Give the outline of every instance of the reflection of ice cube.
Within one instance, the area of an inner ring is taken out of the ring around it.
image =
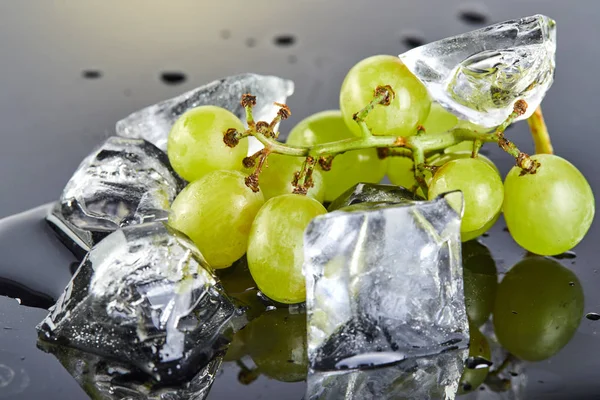
[[[339,399],[366,400],[376,399],[380,400],[395,399],[427,400],[432,399],[453,399],[457,389],[468,349],[454,350],[431,356],[405,359],[392,365],[373,369],[331,371],[327,372],[314,372],[309,375],[306,400],[335,400]]]
[[[409,190],[400,186],[381,184],[363,183],[359,183],[345,192],[333,201],[328,208],[329,212],[351,205],[368,202],[371,203],[408,203],[420,199]]]
[[[337,211],[315,218],[304,233],[305,271],[307,282],[308,349],[311,372],[332,371],[344,368],[359,368],[365,365],[392,363],[408,358],[431,355],[457,348],[464,349],[468,346],[469,334],[464,300],[460,252],[460,218],[444,197],[432,201],[393,205],[375,204],[372,209],[360,208],[348,211]]]
[[[166,155],[149,142],[139,139],[130,139],[113,136],[108,138],[102,146],[84,159],[67,184],[59,201],[49,214],[47,218],[66,244],[78,255],[82,256],[95,244],[104,237],[124,224],[133,222],[137,223],[166,218],[168,207],[182,187],[182,182],[170,167]]]
[[[275,117],[279,108],[274,102],[285,103],[287,97],[293,95],[294,85],[292,81],[273,76],[266,76],[249,73],[245,73],[220,79],[177,96],[140,110],[117,122],[116,129],[118,135],[133,138],[143,138],[153,143],[162,150],[166,150],[167,139],[169,131],[176,120],[185,112],[192,108],[204,105],[214,105],[228,109],[245,122],[245,111],[240,102],[242,94],[250,93],[257,97],[257,103],[254,109],[254,119],[268,121]],[[255,150],[253,145],[251,150]]]
[[[129,399],[134,400],[202,400],[206,398],[222,361],[222,357],[217,357],[212,360],[194,376],[191,380],[172,387],[158,385],[150,379],[142,379],[136,368],[118,361],[104,358],[97,355],[84,352],[76,349],[52,345],[40,341],[38,345],[45,351],[52,353],[92,399],[115,400]]]
[[[527,113],[518,119],[528,118],[541,102],[546,92],[552,84],[555,65],[556,37],[555,21],[543,15],[534,16],[503,22],[488,27],[438,41],[416,48],[400,55],[401,59],[413,73],[424,83],[433,99],[458,116],[471,122],[486,127],[493,127],[501,124],[512,111],[512,106],[517,99],[524,99],[528,104]]]
[[[71,281],[47,317],[38,327],[41,339],[60,343],[132,364],[162,382],[190,378],[212,358],[215,352],[221,351],[227,343],[226,335],[236,310],[199,252],[189,240],[160,222],[129,226],[114,232],[92,248],[76,272]]]

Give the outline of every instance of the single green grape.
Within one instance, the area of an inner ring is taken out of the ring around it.
[[[280,195],[293,193],[294,188],[292,184],[295,173],[300,171],[304,162],[304,158],[300,157],[294,157],[277,154],[270,154],[268,157],[267,166],[263,168],[259,178],[259,186],[263,193],[265,201],[273,197]],[[312,175],[314,186],[308,190],[307,195],[315,199],[320,202],[323,202],[325,195],[325,187],[321,170],[314,168]]]
[[[492,312],[494,305],[498,283],[497,269],[493,258],[487,247],[476,241],[469,241],[462,244],[463,276],[466,310],[470,323],[477,327],[483,325],[489,318]]]
[[[414,186],[419,186],[415,178],[415,167],[412,158],[397,156],[389,157],[387,174],[392,184],[404,187],[411,190]]]
[[[423,125],[425,129],[425,133],[441,133],[449,131],[455,127],[458,122],[458,118],[453,114],[445,109],[439,103],[435,102],[431,104],[431,108],[428,116]]]
[[[331,170],[322,172],[325,188],[325,201],[330,202],[334,200],[345,191],[359,182],[372,183],[377,183],[382,180],[387,170],[388,160],[380,160],[375,149],[362,149],[347,152],[336,156],[333,162]],[[340,110],[319,112],[303,120],[292,129],[286,141],[289,145],[308,146],[342,140],[354,137],[343,121]]]
[[[477,230],[468,232],[461,232],[461,241],[463,242],[467,242],[477,238],[485,233],[494,226],[497,221],[498,220],[501,213],[500,212],[481,228]]]
[[[494,329],[499,342],[508,351],[521,359],[529,361],[538,361],[546,359],[554,355],[567,344],[577,330],[583,313],[584,297],[580,282],[573,272],[552,259],[536,256],[526,258],[515,265],[505,276],[498,287],[493,316]]]
[[[181,191],[172,204],[169,219],[169,225],[185,234],[194,242],[209,264],[214,268],[226,268],[243,256],[247,248],[249,232],[255,216],[264,203],[262,192],[255,193],[244,184],[244,176],[241,172],[220,170],[212,172],[198,180],[191,183]]]
[[[251,357],[261,373],[273,379],[284,382],[297,382],[305,379],[308,370],[306,314],[290,314],[286,308],[266,312],[247,326],[247,347]]]
[[[248,138],[241,139],[237,146],[233,148],[228,147],[223,141],[224,133],[232,127],[241,133],[245,129],[241,121],[232,113],[226,109],[214,106],[201,106],[189,110],[179,117],[171,129],[168,137],[167,148],[167,155],[174,170],[184,179],[191,182],[197,180],[210,172],[218,170],[239,170],[243,168],[242,161],[248,151]]]
[[[425,122],[429,113],[431,101],[425,87],[408,69],[398,57],[386,55],[378,55],[364,59],[351,68],[344,80],[340,92],[340,108],[347,126],[357,135],[361,135],[360,126],[353,120],[353,115],[369,104],[373,99],[375,89],[379,86],[390,85],[395,92],[395,96],[390,105],[386,106],[377,105],[368,115],[365,120],[373,135],[386,135],[407,136],[415,134],[418,126]]]
[[[561,157],[547,154],[532,155],[531,158],[541,164],[535,174],[521,175],[521,168],[513,167],[505,179],[504,214],[508,229],[517,243],[530,252],[542,255],[556,255],[571,249],[579,243],[586,234],[592,222],[595,212],[595,202],[593,193],[586,179],[577,168]]]
[[[460,379],[459,389],[458,393],[463,394],[477,389],[485,380],[489,371],[489,367],[469,368],[466,366]],[[489,344],[486,338],[475,325],[470,325],[469,329],[470,333],[469,358],[482,358],[488,361],[491,361],[491,352]]]
[[[427,164],[440,167],[443,165],[453,160],[467,158],[471,158],[472,153],[472,149],[466,150],[459,150],[454,152],[442,154],[437,155],[427,160]],[[500,175],[500,173],[496,165],[488,158],[482,154],[478,154],[476,159],[483,161],[490,166]],[[470,144],[472,148],[472,142]]]
[[[485,162],[476,158],[462,158],[450,161],[437,170],[429,186],[429,196],[430,200],[443,193],[455,190],[461,190],[464,197],[464,211],[461,226],[461,233],[475,231],[481,228],[493,218],[501,210],[504,193],[502,182],[496,171]],[[455,209],[460,209],[460,204],[454,204]]]
[[[256,216],[251,228],[248,245],[247,256],[249,269],[258,287],[265,295],[274,300],[282,303],[291,304],[305,301],[306,297],[304,277],[302,273],[303,255],[303,236],[305,228],[314,217],[326,213],[326,209],[317,201],[309,197],[297,194],[289,194],[271,198],[265,203]]]

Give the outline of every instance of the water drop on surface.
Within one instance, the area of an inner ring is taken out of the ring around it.
[[[485,11],[481,6],[470,4],[471,5],[466,5],[460,10],[459,15],[459,19],[465,23],[469,24],[480,25],[487,23],[489,19],[488,18]]]
[[[410,49],[412,49],[421,46],[425,44],[425,40],[423,39],[419,36],[415,34],[404,34],[401,40],[404,45]]]
[[[296,43],[296,39],[293,35],[289,34],[285,34],[283,35],[279,35],[274,38],[274,41],[275,45],[283,47],[287,47],[291,46]]]
[[[586,316],[587,319],[592,321],[596,321],[600,320],[600,314],[591,312],[593,313],[587,313]]]
[[[161,79],[163,83],[170,85],[175,85],[180,84],[186,81],[186,79],[187,79],[185,74],[181,72],[171,71],[166,71],[161,73]]]
[[[98,79],[102,77],[102,72],[98,70],[86,70],[82,71],[82,77],[86,79]]]

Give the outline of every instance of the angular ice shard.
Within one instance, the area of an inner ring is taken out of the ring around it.
[[[488,27],[438,41],[416,48],[399,56],[409,69],[427,88],[433,99],[461,118],[483,127],[494,127],[502,123],[511,112],[514,102],[519,99],[525,100],[528,104],[527,112],[518,119],[528,118],[541,102],[553,81],[555,65],[556,37],[556,24],[554,20],[542,15],[535,16],[502,22]]]
[[[394,364],[406,359],[434,355],[455,349],[465,349],[462,354],[466,359],[469,336],[463,289],[460,247],[460,216],[446,200],[447,195],[434,200],[391,205],[385,203],[373,204],[369,210],[367,202],[315,218],[307,228],[304,239],[305,272],[307,283],[308,349],[311,373],[326,372]],[[449,196],[461,195],[457,191]]]
[[[409,190],[400,186],[383,184],[363,183],[359,183],[354,186],[343,193],[330,204],[328,208],[329,212],[337,210],[343,207],[366,202],[371,203],[388,203],[392,204],[403,203],[410,203],[421,199]]]
[[[417,400],[444,399],[453,399],[457,391],[460,377],[462,373],[464,360],[468,351],[464,349],[455,349],[439,354],[430,356],[405,359],[392,365],[369,369],[329,371],[330,372],[315,372],[309,375],[307,382],[307,400],[335,400],[339,399],[368,400],[376,399],[380,400],[405,399]]]
[[[114,136],[108,138],[99,148],[83,160],[67,184],[59,201],[47,216],[47,220],[68,247],[79,257],[83,257],[91,247],[103,238],[123,225],[166,219],[170,204],[183,186],[183,182],[172,169],[165,154],[149,142],[141,139],[130,139]]]
[[[116,360],[109,359],[68,347],[52,345],[44,342],[38,342],[38,346],[43,350],[54,355],[88,395],[93,399],[112,400],[203,400],[207,397],[222,361],[222,357],[218,356],[213,359],[190,380],[170,387],[159,384],[143,374],[134,367]]]
[[[250,93],[257,97],[257,103],[254,109],[254,120],[272,121],[280,108],[272,103],[285,103],[287,97],[293,95],[294,85],[292,81],[274,76],[266,76],[250,73],[246,73],[220,79],[182,94],[178,96],[144,108],[117,122],[116,127],[117,134],[124,137],[145,139],[153,143],[162,150],[166,150],[168,133],[176,120],[185,112],[192,108],[204,105],[213,105],[225,108],[232,112],[245,122],[245,111],[240,102],[242,94]]]
[[[62,344],[133,365],[163,383],[191,378],[227,345],[236,310],[201,255],[191,241],[160,221],[118,229],[92,248],[48,316],[37,326],[41,339]]]

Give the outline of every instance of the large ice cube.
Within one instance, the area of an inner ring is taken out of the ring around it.
[[[213,359],[190,380],[170,387],[158,384],[130,365],[114,360],[101,357],[97,355],[62,346],[51,345],[43,342],[38,342],[38,346],[43,350],[54,355],[88,395],[93,399],[112,400],[203,400],[207,397],[222,361],[222,357],[218,356]]]
[[[424,45],[400,55],[401,59],[406,65],[427,88],[432,98],[461,118],[484,127],[494,127],[502,123],[512,111],[514,102],[519,99],[525,100],[528,104],[527,112],[518,119],[528,118],[541,102],[553,81],[555,65],[556,37],[555,21],[543,15],[536,15],[529,17],[507,21],[484,28]]]
[[[392,365],[371,369],[331,371],[327,372],[314,372],[308,376],[307,400],[335,400],[339,399],[368,400],[376,399],[381,400],[404,399],[419,400],[442,399],[453,399],[458,388],[459,381],[463,368],[464,360],[468,351],[464,349],[454,350],[430,356],[405,359]]]
[[[143,138],[153,143],[162,150],[166,150],[168,133],[176,120],[185,112],[192,108],[204,105],[213,105],[225,108],[232,112],[244,122],[246,121],[244,108],[240,105],[241,95],[248,93],[256,96],[257,103],[253,110],[255,120],[271,121],[276,115],[279,107],[273,104],[274,102],[285,103],[287,97],[293,95],[294,85],[292,81],[273,76],[266,76],[250,73],[246,73],[217,80],[182,94],[178,96],[144,108],[117,122],[116,129],[118,135],[133,138]]]
[[[375,204],[369,210],[367,202],[315,218],[307,228],[304,239],[305,271],[307,282],[308,350],[311,373],[394,363],[405,359],[433,355],[453,349],[464,349],[463,355],[466,359],[469,336],[463,289],[460,249],[460,216],[447,201],[445,197],[461,195],[457,192],[435,200],[392,205],[383,203]]]
[[[119,229],[105,238],[89,252],[56,304],[38,327],[41,339],[60,343],[134,365],[162,382],[190,378],[209,362],[215,353],[225,349],[236,310],[202,257],[191,241],[161,222],[153,222]]]
[[[59,201],[47,216],[48,222],[59,234],[64,243],[77,255],[81,257],[95,244],[122,225],[134,222],[139,223],[166,218],[170,204],[184,185],[172,169],[165,154],[149,142],[141,139],[130,139],[114,136],[108,138],[99,148],[84,159],[67,184]]]

